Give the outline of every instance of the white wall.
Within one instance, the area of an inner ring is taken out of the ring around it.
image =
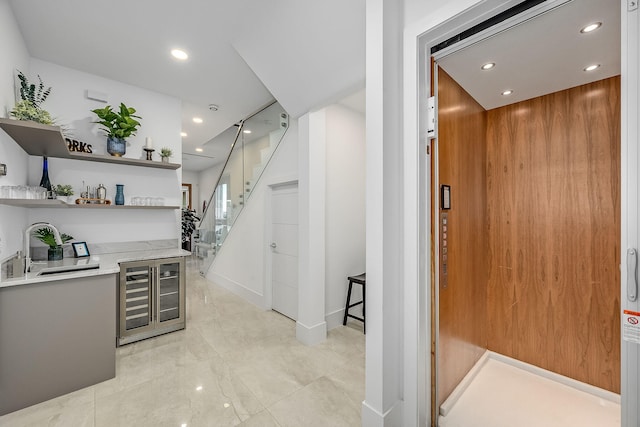
[[[291,120],[284,138],[237,220],[220,251],[206,275],[208,279],[235,292],[260,307],[265,307],[265,250],[267,246],[265,239],[265,195],[267,191],[268,184],[282,176],[289,178],[298,176],[297,153],[297,120]]]
[[[331,329],[342,324],[347,290],[347,277],[365,272],[365,118],[363,114],[335,103],[325,109],[326,137],[326,150],[325,241],[325,308],[327,328]],[[361,287],[355,284],[351,301],[355,302],[361,298]],[[362,306],[354,307],[352,314],[358,313]]]
[[[173,162],[181,159],[181,102],[175,98],[36,59],[32,59],[30,76],[40,75],[46,85],[53,87],[52,91],[44,106],[59,123],[71,129],[73,138],[92,145],[94,153],[106,155],[106,137],[93,122],[97,117],[90,110],[103,107],[107,104],[87,99],[86,90],[92,90],[108,94],[108,103],[115,108],[122,102],[136,109],[141,118],[141,125],[136,136],[129,138],[125,156],[138,159],[145,158],[143,148],[146,137],[152,137],[155,148],[168,147],[174,151]],[[45,209],[29,209],[28,215],[29,222],[48,220],[78,240],[96,243],[180,238],[179,210],[127,210],[113,211]],[[82,190],[83,184],[97,187],[101,182],[107,189],[107,199],[114,200],[116,184],[124,184],[125,204],[130,204],[131,198],[137,196],[164,197],[166,205],[181,206],[181,169],[170,170],[65,159],[49,158],[49,176],[53,184],[71,184],[77,197]],[[30,155],[28,185],[37,185],[41,178],[42,158]]]
[[[172,161],[179,161],[182,150],[182,142],[180,137],[181,104],[178,99],[140,88],[36,59],[31,59],[31,76],[40,75],[45,84],[53,87],[45,106],[57,122],[71,129],[74,139],[91,144],[95,154],[106,154],[106,137],[94,122],[97,117],[90,110],[105,107],[105,103],[87,99],[86,90],[102,92],[108,95],[108,104],[115,108],[122,102],[137,109],[136,114],[142,117],[137,135],[128,139],[126,157],[141,159],[146,157],[143,148],[146,137],[151,137],[155,148],[170,147],[175,154]],[[180,238],[179,210],[138,210],[102,211],[75,209],[30,209],[27,214],[30,222],[47,220],[78,240],[97,243]],[[71,184],[77,197],[83,189],[83,184],[95,187],[102,183],[107,189],[107,198],[114,201],[116,184],[124,184],[125,204],[130,204],[132,197],[139,196],[164,197],[166,205],[181,206],[182,169],[170,170],[63,159],[49,158],[49,176],[53,184]],[[30,156],[28,184],[37,185],[42,174],[42,158]]]
[[[365,272],[365,130],[364,115],[341,105],[335,104],[321,110],[324,117],[322,136],[326,149],[326,169],[323,173],[325,190],[325,265],[321,267],[325,273],[324,287],[325,299],[324,315],[327,320],[328,329],[341,325],[347,289],[347,277]],[[284,176],[288,179],[298,176],[299,159],[290,157],[297,153],[294,149],[297,142],[293,136],[298,130],[292,126],[265,173],[226,240],[208,275],[213,281],[230,288],[261,307],[268,307],[270,296],[265,294],[265,208],[265,186],[278,176]],[[360,297],[360,288],[354,287],[353,301]],[[316,197],[314,189],[310,189],[310,197]]]
[[[14,77],[16,68],[24,73],[29,73],[29,54],[8,1],[0,1],[0,116],[6,117],[15,104]],[[28,224],[25,209],[0,205],[0,260],[4,259],[22,248],[22,232]],[[0,186],[13,185],[24,185],[27,180],[27,155],[5,132],[0,130],[0,163],[6,164],[8,169],[7,176],[0,176]]]
[[[220,162],[212,167],[198,173],[199,193],[199,204],[197,210],[198,214],[202,215],[202,205],[204,201],[208,204],[212,195],[225,162]]]

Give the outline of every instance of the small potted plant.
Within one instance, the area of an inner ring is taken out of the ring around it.
[[[167,163],[169,162],[169,159],[172,155],[172,151],[170,148],[164,147],[160,150],[161,161]]]
[[[136,110],[121,103],[118,111],[114,111],[111,106],[107,106],[101,109],[95,109],[91,111],[96,114],[100,120],[95,122],[103,126],[102,130],[107,133],[107,152],[113,156],[120,157],[126,153],[126,138],[135,135],[140,122],[136,120],[142,118],[134,114]]]
[[[63,260],[63,246],[57,244],[54,234],[52,229],[48,227],[43,227],[38,229],[33,232],[33,236],[44,243],[49,246],[48,251],[48,260],[50,261]],[[60,237],[63,243],[73,239],[73,237],[64,233],[60,233]]]
[[[62,200],[66,203],[72,203],[72,197],[70,196],[73,196],[74,192],[71,185],[58,185],[53,188],[58,200]]]
[[[48,125],[54,124],[50,115],[46,110],[42,109],[41,105],[47,98],[51,91],[51,87],[45,88],[41,78],[38,74],[39,85],[31,84],[25,75],[20,71],[18,71],[18,78],[20,81],[20,92],[21,101],[17,102],[10,115],[19,120],[29,120]]]

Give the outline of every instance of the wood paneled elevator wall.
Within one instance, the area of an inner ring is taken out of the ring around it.
[[[618,393],[620,389],[620,246],[620,77],[614,77],[488,111],[487,146],[487,206],[489,214],[488,349],[593,385]]]
[[[487,345],[486,305],[487,297],[487,271],[488,235],[486,201],[486,114],[484,109],[448,75],[441,68],[438,73],[438,164],[439,183],[451,186],[451,209],[443,212],[448,213],[447,234],[447,253],[448,273],[446,289],[441,274],[439,300],[439,329],[438,388],[439,406],[482,355]]]
[[[438,75],[438,162],[440,184],[450,184],[452,197],[448,231],[448,284],[439,291],[438,407],[487,348],[491,350],[611,391],[620,392],[619,262],[620,208],[620,78],[615,77],[488,111],[484,109],[440,68]]]

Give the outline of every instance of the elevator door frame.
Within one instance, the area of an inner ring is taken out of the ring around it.
[[[432,216],[439,210],[439,199],[436,191],[439,187],[437,165],[437,76],[434,72],[438,64],[431,65],[432,57],[436,60],[498,32],[508,29],[516,22],[563,4],[568,0],[549,0],[534,8],[431,55],[430,48],[436,44],[519,3],[519,0],[485,0],[418,36],[418,119],[420,145],[433,147],[433,170],[427,165],[421,164],[420,176],[431,175],[434,181],[422,180],[421,188],[430,192],[429,224],[422,229],[427,232],[437,229],[437,217]],[[628,301],[626,295],[626,249],[632,247],[640,250],[640,216],[638,212],[640,200],[640,178],[636,167],[640,161],[638,116],[640,92],[639,76],[640,58],[640,13],[638,9],[628,10],[628,0],[621,0],[622,15],[621,46],[622,75],[621,142],[621,252],[621,309],[640,311],[640,300],[633,302]],[[426,425],[436,425],[438,409],[434,404],[437,400],[436,376],[438,332],[438,266],[440,262],[438,233],[433,233],[432,271],[423,273],[419,282],[430,284],[434,291],[432,324],[426,328],[432,345],[433,362],[423,381],[430,392],[426,392],[425,401],[419,403],[419,413],[427,415]],[[621,363],[621,389],[622,427],[636,427],[640,421],[640,409],[635,403],[640,397],[640,344],[625,342],[621,335],[622,358]],[[436,110],[435,137],[431,143],[426,131],[427,125],[426,110],[427,100],[431,95],[436,97]],[[422,252],[421,259],[430,259],[429,254]],[[432,251],[431,247],[426,247],[424,251]],[[421,312],[420,319],[427,318]]]

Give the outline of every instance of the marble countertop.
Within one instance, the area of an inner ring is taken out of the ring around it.
[[[156,259],[189,256],[190,252],[177,248],[163,248],[161,249],[151,249],[126,252],[105,253],[84,258],[66,258],[60,261],[48,261],[34,262],[30,272],[23,276],[14,278],[6,279],[0,282],[0,288],[23,285],[48,282],[109,274],[118,274],[120,271],[119,263],[125,262],[151,260]],[[93,269],[77,270],[53,274],[41,275],[42,270],[55,268],[66,269],[82,268],[85,266]],[[98,264],[98,268],[94,267]]]

